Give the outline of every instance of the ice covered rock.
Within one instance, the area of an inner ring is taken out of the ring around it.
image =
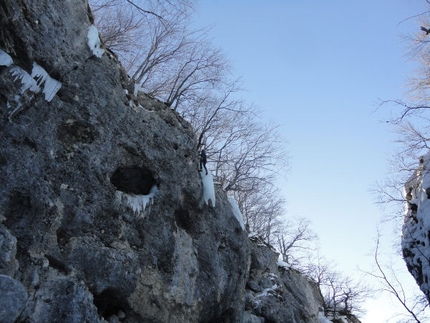
[[[404,220],[402,231],[402,250],[404,259],[407,265],[408,269],[427,298],[430,302],[430,213],[430,201],[428,192],[430,188],[430,154],[420,157],[418,168],[404,186],[404,193],[406,201]]]

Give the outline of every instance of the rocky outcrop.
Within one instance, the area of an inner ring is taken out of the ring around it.
[[[251,262],[249,279],[246,286],[245,323],[283,322],[296,323],[319,323],[319,314],[322,309],[323,300],[317,284],[304,276],[296,270],[284,265],[278,265],[278,258],[279,254],[272,248],[257,237],[251,237]]]
[[[98,58],[89,46],[91,15],[81,0],[61,1],[7,1],[0,5],[1,23],[0,46],[2,52],[0,86],[1,119],[0,176],[1,187],[0,204],[1,215],[0,236],[0,289],[14,291],[24,287],[29,296],[19,293],[21,321],[44,322],[98,322],[104,320],[122,320],[129,322],[241,322],[250,249],[247,236],[234,216],[225,195],[218,189],[216,207],[207,207],[202,198],[202,183],[197,168],[196,142],[189,125],[162,103],[146,98],[143,94],[133,95],[133,86],[116,58],[107,51]],[[0,305],[5,304],[7,294],[0,293]],[[47,74],[40,74],[40,66]]]
[[[337,313],[335,318],[327,318],[323,308],[324,301],[320,288],[317,283],[311,279],[282,261],[278,260],[279,254],[273,247],[265,243],[261,238],[251,235],[250,239],[251,243],[251,261],[249,278],[246,287],[246,295],[244,323],[282,323],[286,322],[291,323],[360,323],[360,320],[354,315],[349,313],[345,314]]]
[[[402,246],[403,256],[409,271],[415,279],[420,288],[430,303],[430,284],[429,280],[430,276],[430,199],[430,153],[420,158],[418,168],[404,186],[404,195],[406,198],[406,209],[402,231]]]
[[[134,91],[134,86],[114,55],[101,44],[87,4],[82,0],[4,0],[0,5],[0,199],[0,322],[64,322],[191,323],[317,322],[322,299],[315,285],[297,271],[277,265],[277,253],[260,241],[250,241],[225,193],[215,186],[216,199],[203,195],[214,190],[204,190],[205,181],[198,172],[195,136],[188,123],[163,103]]]

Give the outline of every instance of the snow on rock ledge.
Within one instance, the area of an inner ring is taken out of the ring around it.
[[[101,44],[98,31],[96,27],[97,26],[92,25],[88,28],[88,32],[87,39],[88,37],[88,42],[87,42],[89,47],[95,56],[101,58],[104,53],[104,49],[102,47],[101,49]]]
[[[430,199],[430,152],[424,156],[420,157],[420,162],[418,168],[404,186],[404,194],[407,201],[406,205],[403,228],[402,229],[402,246],[403,256],[407,265],[408,269],[415,279],[420,288],[430,301],[430,285],[429,281],[430,273]]]

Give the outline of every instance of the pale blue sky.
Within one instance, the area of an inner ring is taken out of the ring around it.
[[[340,269],[348,273],[359,267],[366,269],[372,267],[372,259],[367,255],[375,246],[376,227],[383,213],[374,203],[371,190],[376,181],[382,181],[388,171],[388,157],[394,149],[394,136],[385,122],[393,109],[375,110],[380,100],[399,99],[405,94],[407,78],[412,75],[415,67],[406,55],[408,43],[403,38],[420,29],[415,19],[402,21],[425,10],[424,0],[364,0],[356,1],[334,0],[199,0],[195,23],[199,26],[214,25],[211,35],[216,46],[221,47],[234,66],[237,76],[242,76],[247,92],[242,95],[248,103],[254,103],[263,110],[268,120],[273,120],[282,125],[282,132],[289,143],[288,150],[291,156],[291,169],[287,181],[280,184],[288,203],[288,215],[311,218],[313,230],[319,235],[322,255],[337,262]],[[369,314],[363,319],[363,323],[385,323],[389,314],[397,305],[385,303],[374,309],[369,306]]]

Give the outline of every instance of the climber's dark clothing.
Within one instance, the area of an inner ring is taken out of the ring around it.
[[[202,166],[203,166],[206,172],[206,175],[208,175],[208,171],[206,167],[207,157],[205,151],[206,150],[202,150],[200,154],[200,171],[202,171]]]

